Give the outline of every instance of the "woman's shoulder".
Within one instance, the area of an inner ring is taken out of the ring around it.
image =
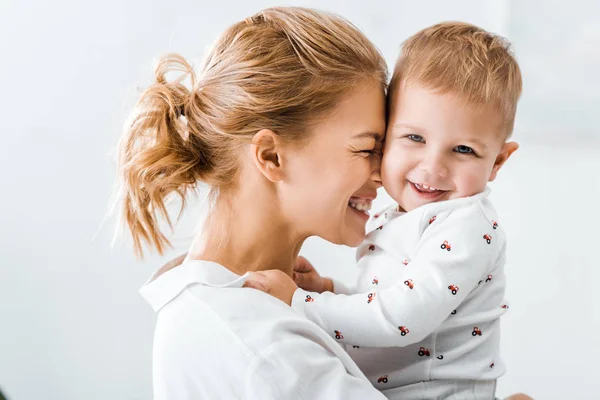
[[[257,352],[275,341],[283,339],[290,340],[295,336],[308,337],[321,335],[330,338],[319,327],[296,312],[290,307],[279,300],[263,292],[248,288],[218,288],[201,285],[196,285],[188,289],[195,305],[191,307],[204,309],[203,314],[216,322],[208,330],[214,330],[214,334],[225,331],[229,332],[237,336],[250,349]]]
[[[148,288],[144,294],[158,312],[158,317],[154,345],[155,386],[172,398],[185,397],[199,386],[208,398],[241,398],[250,393],[261,393],[260,398],[313,398],[324,390],[347,391],[351,393],[337,398],[352,398],[356,394],[373,396],[377,394],[343,348],[320,328],[277,299],[257,290],[244,287],[238,276],[212,275],[209,284],[198,277],[179,279],[167,272],[162,283],[163,288]],[[290,376],[305,377],[309,371],[324,382],[318,382],[313,378],[289,380]],[[168,280],[177,280],[180,284],[193,281],[185,286],[168,284]],[[305,397],[308,381],[315,388]],[[189,379],[197,380],[193,388],[189,388]],[[296,383],[290,387],[280,384],[285,381]],[[186,272],[182,269],[178,273],[183,276]],[[265,390],[273,395],[265,397]],[[201,265],[209,269],[210,265]]]

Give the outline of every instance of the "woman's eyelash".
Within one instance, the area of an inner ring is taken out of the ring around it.
[[[358,151],[355,153],[362,154],[366,154],[370,156],[382,156],[382,149],[378,148],[373,148],[375,149],[363,150]]]

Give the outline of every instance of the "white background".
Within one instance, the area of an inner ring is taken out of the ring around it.
[[[331,1],[325,4],[315,0],[273,3],[266,1],[178,1],[106,0],[101,2],[0,0],[0,299],[0,386],[10,400],[45,399],[151,399],[151,351],[154,315],[136,291],[155,268],[185,248],[200,207],[186,214],[176,234],[177,248],[164,257],[150,256],[143,262],[136,262],[128,245],[109,247],[115,219],[104,220],[115,175],[114,150],[126,115],[140,89],[149,82],[153,59],[164,52],[177,51],[192,60],[200,59],[205,49],[225,27],[269,5],[317,6],[341,14],[357,25],[376,43],[392,66],[402,40],[419,29],[442,20],[463,19],[504,35],[513,41],[524,73],[525,87],[514,136],[522,145],[493,186],[493,197],[509,235],[508,294],[512,307],[503,320],[502,352],[509,371],[499,382],[500,397],[522,390],[538,399],[597,399],[600,395],[600,343],[593,338],[600,329],[600,262],[598,201],[600,197],[600,6],[591,0],[549,1]],[[355,274],[352,249],[332,246],[318,239],[309,239],[302,251],[324,272],[350,282]],[[383,206],[387,199],[382,195],[376,205]]]

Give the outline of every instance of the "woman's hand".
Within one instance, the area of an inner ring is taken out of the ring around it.
[[[327,291],[333,291],[333,283],[331,279],[320,276],[313,266],[306,258],[299,256],[297,259],[293,274],[293,278],[296,284],[301,288],[308,291],[320,293]]]
[[[294,293],[298,288],[290,276],[280,270],[268,270],[266,271],[250,272],[244,286],[260,290],[277,298],[287,304],[291,306],[292,297]]]

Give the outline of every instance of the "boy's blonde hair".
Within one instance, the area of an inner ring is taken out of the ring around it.
[[[383,94],[387,80],[387,67],[381,54],[359,30],[341,17],[308,9],[291,7],[266,9],[228,28],[221,36],[208,56],[198,77],[189,63],[180,55],[172,54],[160,58],[155,70],[156,81],[143,93],[127,125],[119,146],[119,172],[122,200],[121,215],[131,231],[136,253],[142,255],[142,241],[156,248],[160,254],[170,243],[158,228],[157,214],[162,214],[171,225],[165,205],[165,196],[178,194],[185,204],[186,191],[195,188],[199,181],[207,184],[215,194],[235,184],[239,163],[239,148],[262,129],[270,129],[285,140],[297,141],[306,137],[309,126],[335,107],[343,95],[354,87],[371,81],[381,86]],[[179,79],[167,80],[166,75],[170,70],[182,73]],[[185,78],[191,81],[191,87],[184,85]]]
[[[503,38],[470,24],[461,22],[444,22],[424,29],[412,36],[404,42],[400,55],[396,63],[390,87],[389,100],[402,84],[418,84],[443,94],[448,93],[456,94],[470,105],[479,108],[492,109],[500,113],[502,133],[509,137],[513,130],[517,104],[522,90],[522,81],[520,69],[511,49],[510,43]]]

